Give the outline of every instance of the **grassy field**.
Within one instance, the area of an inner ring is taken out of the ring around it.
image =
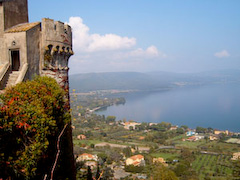
[[[223,155],[216,155],[202,154],[198,154],[196,158],[192,165],[193,169],[199,174],[200,180],[204,180],[207,176],[214,180],[221,179],[232,179],[233,167],[232,168],[231,156]]]
[[[175,144],[176,147],[185,147],[191,149],[197,149],[200,147],[198,146],[203,146],[207,144],[206,141],[207,140],[200,140],[195,142],[183,141],[177,141]]]
[[[165,160],[169,158],[173,159],[178,157],[176,153],[175,154],[169,153],[164,153],[161,152],[157,153],[151,153],[150,155],[155,158],[161,157],[165,159]]]
[[[77,139],[73,140],[73,144],[75,145],[79,145],[84,144],[90,146],[88,145],[100,143],[103,141],[95,140],[75,140]]]

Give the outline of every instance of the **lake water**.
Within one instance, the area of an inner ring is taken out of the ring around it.
[[[218,84],[214,85],[195,87],[184,87],[166,91],[154,92],[143,92],[124,94],[126,101],[125,105],[115,105],[99,111],[95,113],[107,116],[112,115],[116,116],[118,120],[125,118],[128,120],[133,120],[139,122],[163,122],[161,121],[169,122],[175,125],[186,125],[194,129],[197,126],[206,127],[210,127],[222,130],[226,130],[227,129],[234,132],[240,132],[240,84]]]

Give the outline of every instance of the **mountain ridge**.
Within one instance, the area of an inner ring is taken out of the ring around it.
[[[193,85],[201,85],[215,83],[219,83],[240,82],[240,70],[236,69],[228,70],[208,71],[196,73],[178,73],[166,72],[162,71],[142,73],[143,72],[112,72],[90,73],[85,73],[70,75],[69,78],[70,85],[70,89],[76,89],[77,92],[85,92],[101,90],[109,90],[113,89],[122,90],[151,90],[165,88],[172,88],[180,86]]]

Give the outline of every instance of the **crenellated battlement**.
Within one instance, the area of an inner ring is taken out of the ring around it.
[[[72,31],[70,26],[65,24],[64,23],[59,21],[55,21],[51,19],[45,18],[43,18],[42,21],[42,30],[43,44],[45,45],[50,44],[54,44],[57,46],[56,42],[57,43],[61,46],[72,46]],[[62,44],[59,44],[60,43]]]
[[[72,46],[72,31],[70,26],[63,23],[64,22],[57,21],[47,18],[43,18],[42,21],[41,31],[42,35],[42,39],[41,43],[42,51],[41,49],[42,59],[41,57],[42,63],[41,63],[43,71],[50,70],[68,70],[68,60],[71,55],[73,55]]]
[[[50,44],[51,45],[49,45],[45,47],[44,56],[44,62],[43,69],[46,70],[48,69],[53,70],[68,70],[68,60],[71,55],[73,55],[73,52],[71,48],[69,47],[61,46],[63,47],[58,46],[54,46]]]

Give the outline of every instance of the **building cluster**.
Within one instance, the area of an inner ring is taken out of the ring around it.
[[[115,163],[108,165],[113,171],[114,173],[114,179],[120,179],[129,176],[131,173],[126,172],[125,169],[126,166],[142,167],[146,165],[146,164],[144,156],[140,154],[137,154],[127,158],[123,158],[126,159],[122,162],[117,162],[123,165],[118,165]],[[84,164],[82,167],[81,171],[86,172],[88,165],[93,171],[95,170],[96,171],[98,165],[101,160],[97,155],[86,153],[82,153],[84,154],[79,155],[76,160],[77,163],[81,163],[80,162]],[[164,165],[164,166],[168,166],[168,165],[165,160],[161,157],[157,157],[159,158],[153,158],[153,161],[151,161],[155,164],[159,164],[160,163]],[[147,178],[146,175],[136,174],[131,174],[135,177],[143,177],[139,179],[145,179]]]

